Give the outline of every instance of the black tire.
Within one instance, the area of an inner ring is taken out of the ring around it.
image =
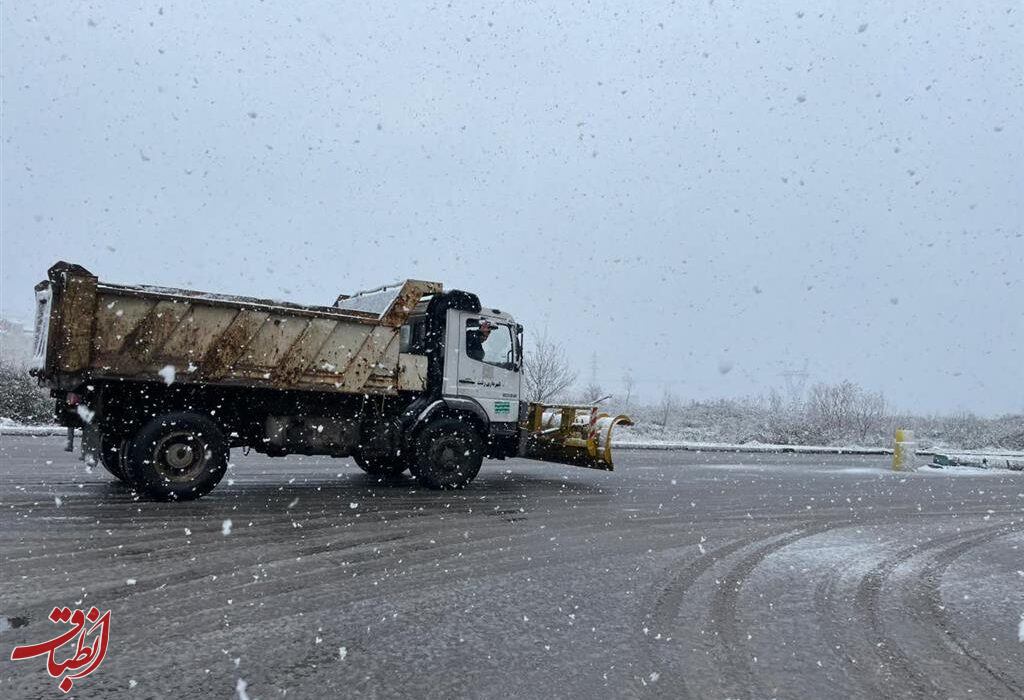
[[[351,456],[361,470],[370,475],[385,478],[395,478],[409,468],[409,460],[402,456],[389,455],[385,456],[366,456],[357,451]]]
[[[413,476],[427,487],[435,489],[450,489],[464,487],[476,477],[481,467],[483,458],[483,441],[473,425],[454,418],[442,418],[426,426],[415,440],[415,456],[410,466]]]
[[[104,435],[100,439],[100,444],[99,455],[102,466],[112,475],[119,480],[127,483],[128,480],[123,465],[123,457],[126,447],[126,442],[122,439]]]
[[[211,491],[220,481],[226,472],[229,454],[229,444],[219,427],[207,416],[186,412],[176,412],[157,417],[148,422],[129,443],[124,463],[125,473],[131,485],[153,499],[182,501],[196,499]]]

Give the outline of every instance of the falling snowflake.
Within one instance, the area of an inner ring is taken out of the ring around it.
[[[78,404],[76,407],[76,411],[79,417],[86,423],[90,425],[96,413],[83,404]]]
[[[168,386],[174,383],[176,376],[176,368],[172,365],[167,365],[157,372],[159,375]]]
[[[231,534],[232,527],[232,523],[231,519],[225,519],[222,524],[222,535],[226,536]]]

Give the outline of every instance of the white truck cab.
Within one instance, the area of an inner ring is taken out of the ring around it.
[[[510,315],[495,309],[481,309],[479,314],[450,308],[447,313],[444,372],[442,389],[445,396],[469,398],[480,404],[491,423],[516,423],[519,419],[522,362],[521,329]]]

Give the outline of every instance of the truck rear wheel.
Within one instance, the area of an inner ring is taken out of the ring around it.
[[[152,498],[159,500],[192,500],[205,495],[217,485],[226,471],[229,454],[229,445],[222,432],[212,420],[197,413],[178,412],[157,417],[147,423],[130,442],[124,464],[125,472],[130,484]]]
[[[481,467],[483,458],[483,441],[472,425],[457,419],[443,418],[426,426],[416,440],[415,456],[410,467],[413,475],[427,487],[437,489],[463,488],[476,477]]]
[[[122,482],[127,482],[127,478],[124,470],[123,459],[126,443],[124,440],[105,435],[100,437],[100,446],[99,453],[100,461],[103,466],[109,473]]]
[[[388,455],[384,456],[376,455],[364,455],[357,451],[352,456],[358,467],[367,474],[385,478],[398,476],[409,468],[409,460],[403,456]]]

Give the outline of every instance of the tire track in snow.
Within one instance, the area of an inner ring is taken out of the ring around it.
[[[721,666],[729,671],[730,685],[739,686],[748,691],[755,686],[754,675],[749,666],[748,655],[742,652],[744,645],[738,632],[737,607],[739,592],[743,582],[768,556],[800,540],[842,526],[842,523],[819,523],[807,522],[795,531],[776,532],[757,538],[743,538],[711,550],[686,566],[666,583],[661,585],[648,618],[651,626],[663,637],[671,635],[676,642],[681,642],[680,636],[674,633],[682,605],[688,593],[701,578],[739,552],[770,540],[731,568],[719,583],[710,608],[709,620],[717,629],[719,640],[714,646],[730,660]],[[643,634],[640,639],[653,668],[659,673],[666,665],[659,660],[665,649],[653,635]],[[677,692],[680,688],[685,692],[678,697],[700,697],[689,689],[683,672]]]
[[[922,671],[918,662],[904,651],[889,632],[882,609],[884,586],[901,566],[933,551],[967,542],[961,553],[982,542],[999,537],[1007,532],[1006,525],[989,528],[979,528],[934,538],[919,545],[902,548],[873,566],[855,581],[846,581],[844,576],[851,568],[846,564],[833,568],[815,588],[815,607],[825,619],[820,628],[828,638],[830,652],[843,655],[844,660],[859,670],[855,673],[849,673],[851,667],[844,664],[844,671],[850,681],[867,689],[870,697],[921,697],[943,692],[933,677]]]
[[[911,609],[916,608],[930,614],[935,624],[931,628],[939,643],[945,645],[949,653],[950,662],[961,668],[963,672],[973,673],[979,678],[979,682],[985,684],[987,697],[999,697],[998,691],[1010,691],[1008,697],[1024,697],[1024,685],[991,664],[965,640],[956,636],[948,612],[947,606],[943,604],[940,588],[943,575],[954,562],[966,553],[980,545],[1005,536],[1024,531],[1022,528],[1010,526],[957,544],[944,551],[925,564],[906,598],[906,603]]]
[[[809,523],[798,532],[786,535],[776,541],[759,548],[728,571],[719,584],[712,598],[711,613],[712,619],[718,621],[719,639],[716,645],[719,651],[727,660],[728,675],[724,677],[726,687],[734,688],[740,697],[766,697],[772,695],[760,691],[761,682],[751,666],[752,655],[741,635],[739,617],[740,595],[744,583],[768,557],[800,541],[846,525],[846,522],[826,522],[813,524]]]

